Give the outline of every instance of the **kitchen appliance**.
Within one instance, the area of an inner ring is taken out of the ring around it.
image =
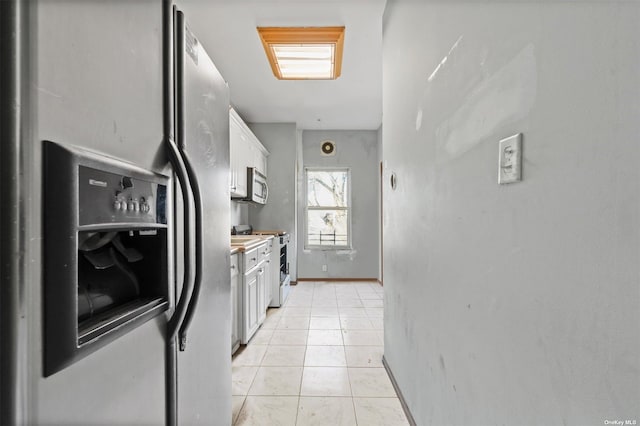
[[[230,203],[228,188],[229,164],[229,99],[228,86],[200,43],[188,26],[183,13],[174,8],[174,68],[166,68],[167,75],[175,68],[175,76],[165,89],[167,94],[175,90],[175,128],[176,144],[171,141],[172,129],[167,129],[169,151],[180,188],[176,193],[177,204],[184,206],[184,210],[176,209],[176,222],[183,225],[176,227],[176,239],[183,242],[185,249],[184,258],[177,265],[177,276],[184,278],[176,286],[176,309],[168,324],[167,341],[167,421],[169,425],[230,424],[231,380],[230,339],[230,262],[228,242],[228,230]],[[172,123],[171,105],[166,108],[165,123]],[[193,201],[194,223],[190,221],[189,205]],[[192,275],[194,281],[192,287],[189,279]]]
[[[254,167],[247,167],[247,197],[240,200],[252,202],[259,204],[266,204],[268,197],[268,191],[267,178]]]
[[[45,141],[45,280],[44,284],[45,342],[45,358],[44,375],[48,376],[88,355],[164,311],[168,308],[167,225],[166,207],[168,178],[80,149]]]
[[[2,207],[0,249],[0,425],[43,424],[110,424],[231,425],[231,387],[228,224],[229,214],[228,86],[171,2],[31,2],[8,0],[0,2],[0,133],[0,203]]]
[[[270,230],[254,231],[250,226],[244,225],[240,225],[232,228],[232,234],[275,235],[273,250],[279,252],[279,268],[278,273],[272,281],[271,301],[268,307],[281,307],[285,302],[290,292],[291,281],[289,272],[288,249],[288,245],[290,241],[290,234],[283,230]]]
[[[285,232],[281,234],[279,234],[278,243],[280,255],[280,277],[277,290],[274,286],[272,301],[270,306],[275,307],[283,306],[286,301],[290,292],[291,279],[290,278],[288,256],[288,246],[290,239],[290,234]]]

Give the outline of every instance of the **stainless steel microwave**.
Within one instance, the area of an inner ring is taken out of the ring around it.
[[[262,204],[266,204],[268,197],[268,193],[267,178],[254,167],[247,167],[247,197],[243,200]]]

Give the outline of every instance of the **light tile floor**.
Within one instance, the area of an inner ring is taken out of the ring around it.
[[[383,308],[382,287],[376,283],[348,283],[304,282],[293,287],[288,301],[283,308],[269,310],[265,322],[246,347],[241,348],[233,358],[233,421],[236,426],[258,425],[263,426],[290,425],[384,426],[409,425],[381,360],[383,353]]]

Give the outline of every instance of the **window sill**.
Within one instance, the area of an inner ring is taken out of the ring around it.
[[[350,246],[306,246],[305,245],[304,250],[313,251],[352,251],[354,247]]]

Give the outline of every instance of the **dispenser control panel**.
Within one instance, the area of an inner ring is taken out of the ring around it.
[[[166,224],[166,201],[167,191],[165,185],[143,179],[121,174],[112,173],[83,166],[79,166],[79,224],[83,225],[103,223],[116,223],[120,222],[135,223],[155,223]]]

